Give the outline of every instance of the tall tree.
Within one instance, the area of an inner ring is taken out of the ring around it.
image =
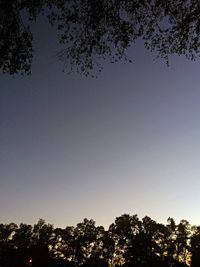
[[[15,244],[12,239],[18,227],[16,224],[12,223],[8,224],[0,224],[0,266],[10,267],[12,266],[16,266],[15,259],[16,251]],[[13,256],[14,254],[14,258]]]
[[[74,230],[74,236],[73,245],[72,243],[74,253],[73,258],[74,263],[79,265],[85,263],[85,261],[89,258],[90,258],[93,247],[93,245],[96,240],[96,230],[95,221],[91,220],[89,220],[85,218],[83,221],[83,222],[77,224],[76,228]]]
[[[191,266],[194,267],[200,266],[200,226],[195,226],[192,228],[191,245]]]
[[[49,245],[51,244],[51,240],[53,233],[53,225],[49,224],[46,224],[44,220],[43,219],[39,219],[39,220],[33,227],[33,232],[32,236],[33,240],[33,245],[32,245],[30,253],[33,263],[32,262],[33,267],[37,267],[48,266],[49,262],[51,261],[51,257],[49,249]]]
[[[176,255],[177,259],[185,264],[189,261],[190,253],[189,238],[190,240],[190,226],[188,221],[186,220],[181,220],[179,224],[177,225],[176,234]]]
[[[28,224],[21,223],[17,229],[16,228],[15,233],[12,238],[13,247],[15,248],[15,252],[12,258],[13,258],[17,267],[19,264],[22,266],[26,266],[31,258],[31,248],[33,245],[32,241],[33,241],[32,235],[32,231],[33,227],[30,225],[26,225]]]

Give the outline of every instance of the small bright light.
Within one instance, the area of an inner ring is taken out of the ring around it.
[[[32,263],[32,259],[29,259],[29,263]]]

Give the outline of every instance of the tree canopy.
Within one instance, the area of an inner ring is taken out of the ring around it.
[[[68,72],[75,71],[88,75],[93,74],[102,70],[103,60],[108,60],[113,63],[122,60],[130,60],[127,55],[127,49],[139,39],[143,40],[144,45],[148,50],[156,52],[158,57],[164,58],[168,64],[168,57],[173,54],[184,55],[190,59],[194,59],[199,56],[200,48],[200,4],[199,0],[189,0],[185,1],[177,0],[113,0],[109,1],[89,0],[14,0],[10,1],[6,0],[0,0],[0,68],[5,72],[11,74],[19,73],[24,74],[30,74],[33,52],[32,41],[34,37],[30,30],[31,21],[36,20],[39,14],[43,14],[48,17],[49,23],[58,29],[61,48],[58,52],[58,58],[63,61],[64,67]],[[26,13],[26,19],[23,18]]]
[[[0,224],[0,267],[15,267],[19,266],[24,267],[28,266],[37,267],[47,266],[48,267],[129,267],[188,267],[200,267],[200,226],[191,226],[187,220],[181,220],[178,224],[171,218],[167,219],[167,224],[163,224],[159,223],[147,216],[141,219],[136,215],[123,214],[115,219],[106,231],[103,226],[96,226],[95,221],[91,219],[86,219],[74,226],[68,226],[64,228],[55,228],[41,219],[33,226],[22,223],[18,225],[14,223],[4,224]]]

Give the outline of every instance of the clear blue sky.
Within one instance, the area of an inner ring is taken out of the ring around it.
[[[102,74],[96,79],[82,77],[76,74],[68,75],[62,72],[62,64],[57,60],[55,55],[58,50],[55,33],[41,20],[34,26],[35,36],[35,54],[32,75],[28,77],[1,75],[0,82],[0,219],[1,223],[10,222],[35,223],[40,217],[57,226],[75,225],[85,217],[94,219],[98,225],[108,226],[118,216],[124,213],[138,214],[140,218],[147,215],[160,222],[165,222],[169,216],[176,220],[187,219],[193,224],[200,224],[200,214],[199,210],[200,196],[199,192],[200,182],[200,62],[190,62],[183,58],[173,57],[169,69],[161,60],[154,61],[151,53],[146,52],[140,43],[130,49],[129,55],[134,58],[132,64],[105,64]]]

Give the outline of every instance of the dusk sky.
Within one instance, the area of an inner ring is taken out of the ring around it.
[[[55,226],[63,227],[81,222],[83,218],[94,219],[98,225],[109,226],[117,216],[125,213],[136,214],[141,218],[146,215],[159,222],[166,222],[168,217],[173,217],[177,222],[181,219],[186,219],[192,224],[200,225],[200,214],[199,210],[200,196],[199,192],[200,182],[200,61],[192,62],[180,57],[171,57],[169,68],[162,60],[153,60],[155,56],[143,49],[142,43],[138,43],[130,49],[129,54],[133,60],[132,64],[105,64],[102,74],[96,79],[83,77],[75,73],[68,75],[62,72],[62,63],[57,60],[56,54],[59,50],[56,34],[41,18],[34,27],[34,59],[31,76],[12,76],[1,74],[0,80],[0,223],[19,222],[34,224],[40,217]]]

